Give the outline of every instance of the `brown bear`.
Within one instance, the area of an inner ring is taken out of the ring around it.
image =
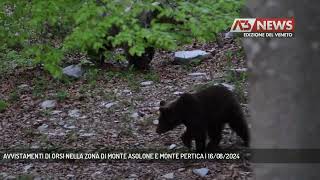
[[[221,85],[211,86],[193,94],[189,93],[182,94],[177,100],[169,103],[162,101],[160,103],[160,112],[159,123],[156,132],[161,134],[173,129],[182,123],[187,127],[186,131],[181,138],[185,146],[191,149],[191,143],[194,138],[197,152],[203,152],[207,150],[211,151],[217,148],[222,136],[221,133],[226,123],[242,138],[245,146],[249,146],[249,132],[247,122],[246,122],[240,105],[233,93],[225,87]],[[206,139],[208,135],[210,140],[208,144],[206,146]]]

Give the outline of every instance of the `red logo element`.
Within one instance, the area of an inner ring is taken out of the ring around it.
[[[230,29],[235,30],[238,28],[243,31],[243,30],[246,31],[251,29],[251,23],[250,25],[249,20],[235,20],[235,25]]]

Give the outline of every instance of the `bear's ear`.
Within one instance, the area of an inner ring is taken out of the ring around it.
[[[161,100],[160,103],[160,107],[165,105],[165,101]]]

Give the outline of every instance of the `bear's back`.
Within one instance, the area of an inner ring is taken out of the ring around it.
[[[215,116],[219,115],[220,116],[226,113],[230,113],[234,111],[239,109],[239,104],[236,98],[231,91],[227,88],[221,85],[216,85],[218,86],[211,86],[194,94],[197,100],[198,105],[202,112],[203,112],[207,115],[205,116]]]

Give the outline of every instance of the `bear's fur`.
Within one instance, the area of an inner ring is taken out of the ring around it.
[[[167,103],[163,101],[160,102],[160,112],[159,123],[156,132],[160,134],[173,129],[183,123],[187,128],[186,132],[182,135],[181,139],[186,147],[191,148],[191,141],[194,139],[196,143],[196,152],[203,152],[208,149],[212,150],[217,148],[222,136],[221,134],[225,124],[228,123],[231,128],[242,138],[245,146],[249,146],[249,130],[240,105],[233,93],[225,87],[220,85],[216,86],[211,86],[194,94],[186,93],[173,102]],[[206,139],[208,135],[210,140],[208,144],[206,146]]]

